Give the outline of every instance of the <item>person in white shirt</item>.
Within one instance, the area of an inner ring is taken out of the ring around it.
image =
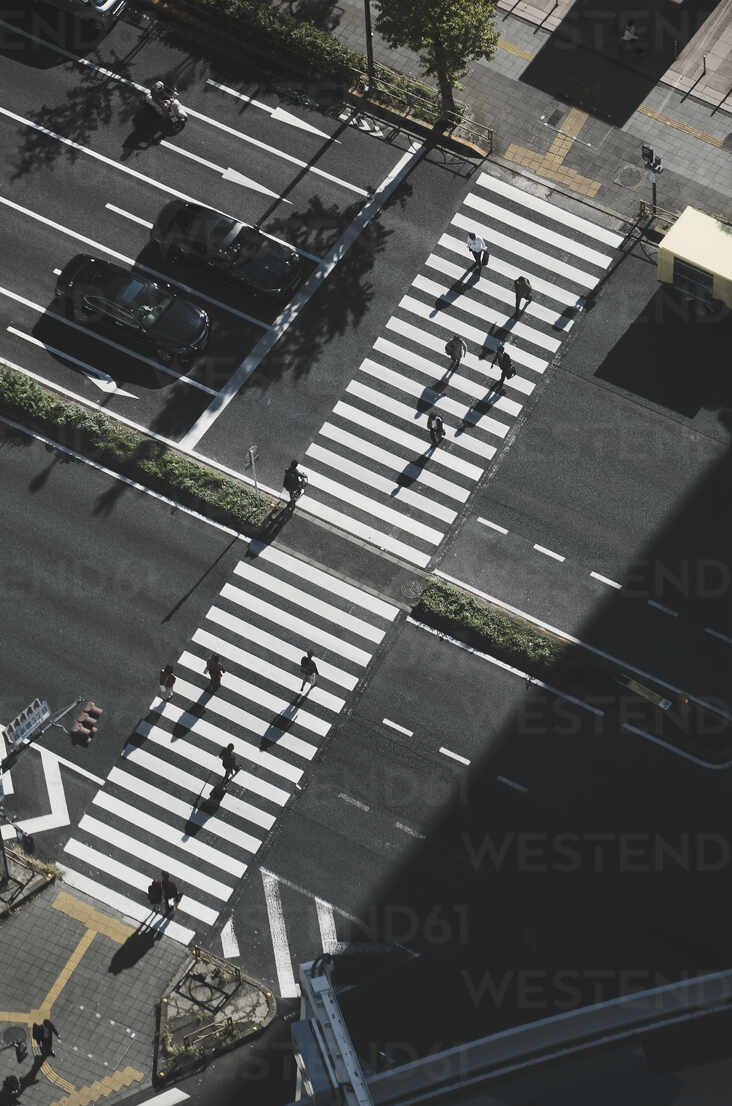
[[[481,269],[488,259],[488,251],[484,240],[474,232],[470,232],[467,237],[466,244],[469,251],[473,257],[473,268]]]

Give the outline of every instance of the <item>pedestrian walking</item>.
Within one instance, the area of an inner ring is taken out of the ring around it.
[[[224,770],[224,776],[223,785],[225,788],[230,779],[234,777],[239,767],[234,754],[234,743],[229,743],[227,747],[222,750],[219,754]]]
[[[286,470],[283,481],[283,485],[289,494],[290,504],[292,506],[303,492],[307,484],[307,475],[299,470],[297,461],[293,460]]]
[[[159,680],[160,686],[160,694],[163,699],[170,700],[173,695],[173,690],[176,680],[173,668],[170,664],[166,664],[160,671],[160,676]]]
[[[159,911],[162,903],[163,891],[161,881],[157,878],[152,880],[147,890],[147,895],[151,906],[154,911]]]
[[[461,362],[467,351],[467,346],[464,340],[455,333],[445,346],[445,351],[451,360],[448,372],[453,372],[459,367]]]
[[[308,650],[306,654],[301,658],[300,667],[302,678],[302,683],[299,695],[303,695],[305,687],[308,685],[308,689],[316,684],[319,676],[319,672],[316,663],[313,659],[313,654],[312,650]]]
[[[515,299],[515,309],[514,314],[518,315],[521,310],[521,303],[525,298],[527,306],[532,300],[532,287],[529,281],[525,276],[521,275],[514,281]]]
[[[224,674],[225,670],[218,654],[212,654],[208,659],[206,667],[209,677],[209,685],[213,691],[220,689],[222,675]]]
[[[466,242],[467,247],[473,258],[472,268],[478,267],[479,271],[487,261],[489,256],[487,248],[483,239],[474,232],[469,232]]]
[[[431,412],[428,417],[427,425],[431,441],[433,447],[439,446],[446,434],[441,416],[435,412]]]
[[[162,898],[165,903],[165,911],[166,915],[173,913],[183,895],[178,890],[177,886],[168,873],[163,871],[160,878],[162,894]]]
[[[32,1033],[33,1039],[40,1045],[40,1053],[42,1057],[51,1056],[55,1056],[55,1052],[53,1048],[53,1038],[54,1034],[60,1041],[60,1034],[51,1019],[47,1018],[40,1024],[34,1023],[32,1027]]]
[[[493,364],[497,363],[500,370],[500,376],[497,389],[502,390],[506,379],[512,378],[515,374],[515,370],[513,366],[512,359],[502,343],[497,349]]]

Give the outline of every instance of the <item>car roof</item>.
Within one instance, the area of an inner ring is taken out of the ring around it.
[[[112,263],[100,259],[92,258],[80,274],[81,281],[88,286],[123,302],[132,303],[137,293],[154,282],[140,274],[132,273]]]

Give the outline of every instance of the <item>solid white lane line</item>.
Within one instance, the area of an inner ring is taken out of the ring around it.
[[[360,809],[365,812],[370,812],[370,806],[350,796],[343,792],[340,792],[338,796],[341,800]]]
[[[343,418],[359,426],[362,431],[370,431],[411,451],[414,458],[421,458],[425,452],[425,439],[405,432],[365,411],[357,409],[339,400],[333,409],[332,415]],[[441,465],[473,481],[479,480],[483,474],[483,469],[440,447],[431,451],[429,463]]]
[[[110,856],[72,838],[64,845],[64,851],[87,864],[119,882],[126,884],[145,896],[151,878],[149,874],[140,873]],[[215,924],[219,912],[205,906],[185,893],[177,909],[207,925]]]
[[[270,714],[270,720],[261,719],[237,707],[219,695],[209,695],[206,700],[206,710],[214,712],[261,737],[270,732],[272,743],[279,750],[286,749],[308,760],[313,759],[318,747],[279,728],[276,738],[271,720],[271,712],[286,719],[285,724],[292,719],[299,726],[323,737],[328,734],[330,723],[301,708],[293,710],[292,700],[286,700],[271,694],[227,671],[223,677],[222,685],[226,690],[258,705]],[[184,650],[177,662],[207,680],[206,662],[203,658]]]
[[[615,589],[622,590],[622,585],[598,573],[591,571],[589,576]]]
[[[205,825],[206,830],[248,853],[256,853],[262,844],[261,839],[243,831],[221,819],[196,810],[189,802],[177,798],[169,792],[154,785],[117,767],[112,767],[107,780],[139,798],[185,820],[186,823]]]
[[[153,222],[146,220],[111,203],[106,203],[105,208],[116,214],[140,225],[146,229],[151,230],[154,224]]]
[[[335,606],[256,567],[256,560],[239,560],[234,569],[234,574],[248,582],[276,595],[279,600],[288,600],[298,607],[303,608],[311,614],[316,615],[376,644],[380,643],[384,636],[384,630]]]
[[[566,558],[565,557],[546,548],[534,543],[533,548],[537,551],[559,562],[564,562]]]
[[[199,628],[195,632],[191,641],[217,653],[221,657],[245,668],[246,672],[253,672],[293,693],[298,693],[301,685],[301,678],[293,673],[286,672],[267,662],[232,645],[227,641]],[[339,712],[345,704],[345,700],[329,693],[316,684],[308,693],[308,702],[312,704],[316,703],[333,712]],[[227,672],[227,680],[223,682],[245,698],[253,696],[257,702],[265,703],[263,689],[236,677],[234,673]],[[308,711],[304,714],[309,728],[324,727],[326,732],[330,724],[326,721],[319,719],[312,721],[313,717]],[[282,704],[282,709],[286,709],[291,700],[286,701],[268,695],[268,702]],[[302,724],[303,712],[298,709],[297,722]],[[199,671],[199,662],[203,667],[203,661],[196,658],[196,671]]]
[[[317,291],[350,249],[356,240],[386,202],[403,178],[425,152],[420,148],[418,152],[409,151],[402,156],[340,236],[327,255],[283,309],[270,330],[244,358],[214,401],[198,418],[181,440],[181,446],[185,449],[195,448],[200,440],[239,392],[247,380]]]
[[[396,828],[416,839],[424,840],[426,839],[426,835],[399,821],[394,822]]]
[[[433,389],[428,389],[420,383],[391,370],[367,357],[358,369],[380,381],[419,399],[423,398],[428,390],[434,398],[433,406],[448,413],[462,422],[472,414],[474,420],[471,425],[501,438],[506,436],[509,428],[507,424],[485,414],[479,415],[471,405],[466,406]],[[415,409],[414,418],[419,414]],[[481,398],[485,398],[486,394],[484,391]]]
[[[162,728],[143,720],[138,723],[136,733],[166,750],[171,751],[208,771],[212,781],[220,777],[222,768],[221,760],[218,756],[210,753],[175,736]],[[269,782],[240,769],[236,777],[236,787],[249,791],[279,806],[284,806],[290,798],[290,792]]]
[[[373,351],[387,356],[427,376],[437,385],[446,372],[445,364],[440,365],[421,356],[386,339],[378,338],[374,344]],[[477,383],[457,372],[452,372],[447,385],[448,393],[452,391],[462,392],[476,400],[484,400],[492,390],[492,384]],[[501,393],[494,392],[491,407],[492,411],[501,411],[512,417],[518,416],[522,409],[522,405]],[[491,380],[497,380],[500,374],[498,369],[488,363],[488,367],[483,369],[483,373]],[[511,379],[512,387],[516,378]]]
[[[716,638],[717,638],[729,644],[732,644],[732,637],[729,636],[722,633],[721,632],[710,627],[705,627],[705,632]]]
[[[364,401],[381,410],[386,411],[413,426],[418,427],[427,433],[427,416],[416,414],[414,408],[395,400],[357,380],[351,380],[345,389],[347,393]],[[496,447],[466,433],[457,436],[454,428],[446,426],[446,443],[453,444],[484,459],[489,460],[495,455]],[[423,440],[422,454],[427,451]],[[439,451],[434,449],[432,456]]]
[[[373,516],[382,521],[433,545],[438,545],[444,537],[443,532],[418,521],[367,496],[346,485],[343,485],[314,469],[309,469],[309,487],[314,487],[337,499],[342,500],[351,507]],[[305,498],[312,499],[311,492],[306,492]]]
[[[221,597],[231,601],[251,612],[260,616],[274,623],[280,628],[297,635],[313,645],[317,645],[336,654],[340,659],[347,659],[365,668],[369,664],[372,654],[339,638],[324,630],[293,615],[288,611],[259,598],[248,592],[227,583],[220,592]]]
[[[71,364],[77,366],[85,373],[92,377],[94,382],[107,394],[114,394],[120,397],[137,399],[139,397],[119,387],[109,374],[87,362],[81,360],[66,352],[16,328],[12,325],[7,327],[8,332],[21,339],[65,360]]]
[[[249,557],[276,565],[301,579],[310,582],[347,600],[382,618],[392,621],[399,613],[399,608],[372,594],[356,586],[338,578],[306,561],[292,555],[279,548],[253,539],[249,545]]]
[[[525,786],[504,776],[500,775],[496,777],[497,781],[502,783],[512,789],[524,793],[528,792],[528,788]]]
[[[624,240],[623,236],[576,215],[510,183],[482,171],[478,178],[478,185],[524,206],[534,213],[539,213],[587,236],[592,237],[613,248],[619,248]]]
[[[177,1106],[177,1104],[187,1099],[191,1096],[179,1088],[170,1088],[170,1089],[149,1099],[147,1099],[142,1103],[137,1106]]]
[[[410,296],[404,296],[399,303],[399,308],[452,333],[458,333],[466,342],[472,341],[480,348],[487,350],[496,350],[500,344],[499,339],[470,325],[458,316],[443,310],[436,310]],[[522,365],[540,374],[544,373],[548,363],[519,347],[511,346],[511,357],[515,364]]]
[[[58,863],[65,883],[99,902],[105,907],[113,909],[137,923],[147,923],[152,925],[156,931],[184,945],[189,945],[195,936],[195,931],[168,919],[160,921],[160,916],[154,915],[149,907],[144,906],[127,897],[116,892],[70,868],[64,864]]]
[[[121,253],[64,225],[47,218],[0,195],[0,204],[7,206],[33,220],[48,226],[65,236],[80,242],[96,251],[107,255],[122,263],[147,274],[153,278],[173,285],[186,293],[255,325],[267,330],[269,325],[244,312],[168,275],[139,262],[133,257]]]
[[[413,736],[413,731],[410,730],[400,725],[385,717],[381,723],[409,737]]]
[[[440,747],[439,752],[465,766],[469,766],[471,762],[469,759],[444,747]]]
[[[276,878],[262,870],[261,873],[274,955],[275,965],[281,998],[294,998],[300,996],[300,988],[295,981],[282,906],[279,882]]]
[[[222,928],[220,935],[222,950],[222,954],[224,958],[238,958],[240,954],[240,950],[233,923],[233,918],[230,918]]]
[[[480,212],[484,216],[503,224],[518,232],[576,257],[583,261],[599,268],[605,269],[612,263],[612,257],[599,251],[584,245],[575,239],[551,230],[510,210],[483,198],[474,193],[470,193],[465,197],[464,204]]]
[[[242,186],[274,199],[278,198],[278,193],[241,173],[229,167],[224,168],[182,147],[163,139],[160,145],[168,149],[200,164],[204,167],[209,169],[226,180],[233,180]],[[292,201],[284,199],[284,203],[292,206]]]
[[[216,624],[232,631],[244,639],[259,645],[284,661],[288,661],[299,667],[302,649],[213,605],[207,613],[206,618]],[[322,678],[343,688],[349,692],[356,687],[359,677],[348,672],[330,662],[318,660],[318,665]]]
[[[654,600],[649,599],[647,602],[649,606],[653,607],[661,612],[674,617],[679,617],[679,612],[676,611]]]
[[[390,553],[412,564],[425,568],[431,559],[431,554],[426,554],[382,531],[349,515],[311,497],[304,496],[305,502],[304,506],[308,513],[326,523],[345,531],[385,552]]]
[[[238,861],[219,850],[211,847],[193,837],[186,838],[186,834],[163,822],[141,809],[116,798],[105,791],[99,791],[91,802],[140,830],[149,832],[169,844],[212,866],[221,869],[238,880],[244,875],[247,865]]]
[[[51,318],[125,355],[151,367],[156,371],[163,373],[174,378],[178,381],[214,396],[216,391],[148,357],[118,343],[100,333],[89,329],[8,289],[0,286],[0,294],[46,317]],[[25,337],[24,333],[20,336]]]
[[[86,813],[79,822],[79,830],[90,835],[156,869],[167,871],[172,875],[181,879],[188,885],[194,887],[219,900],[227,901],[231,895],[233,888],[202,873],[199,869],[166,854]]]
[[[315,902],[320,933],[322,951],[327,954],[334,954],[339,950],[340,946],[337,936],[333,909],[330,904],[321,899],[316,898]]]
[[[467,290],[453,300],[444,300],[450,289],[445,286],[418,274],[411,286],[440,301],[443,306],[456,308],[477,317],[483,322],[491,326],[506,327],[511,321],[513,315],[493,310],[469,295]],[[544,333],[521,321],[515,321],[510,329],[512,337],[522,339],[534,345],[554,353],[560,347],[560,340]]]
[[[457,213],[451,221],[452,225],[467,232],[473,230],[493,247],[501,248],[510,254],[524,259],[544,269],[554,277],[562,277],[588,289],[594,288],[600,276],[561,261],[556,257],[529,246],[517,239],[505,235],[489,225],[478,223],[473,219]],[[463,241],[463,252],[466,247]]]
[[[151,709],[159,709],[162,716],[176,725],[184,725],[186,729],[207,739],[221,748],[233,742],[236,755],[292,783],[298,783],[303,774],[302,770],[232,734],[211,722],[197,716],[171,702],[164,702],[158,698]],[[194,702],[199,699],[201,693],[199,688],[178,676],[176,682],[176,694],[187,700]],[[229,706],[232,720],[242,719],[242,725],[247,728],[243,719],[253,717],[244,712]],[[268,728],[267,723],[261,721],[260,726],[264,733]],[[189,724],[188,719],[194,720]]]
[[[333,424],[325,422],[318,432],[320,436],[327,438],[350,450],[398,472],[404,474],[405,479],[411,480],[464,504],[470,496],[470,489],[461,487],[441,477],[437,476],[429,470],[416,464],[413,460],[398,456]]]
[[[425,264],[455,281],[462,280],[465,292],[479,292],[510,306],[512,312],[515,305],[515,297],[512,288],[494,283],[483,276],[466,278],[465,276],[467,265],[460,266],[449,261],[436,254],[430,254]],[[522,318],[535,318],[560,329],[563,334],[571,329],[574,321],[570,318],[563,318],[559,313],[533,301],[524,307]],[[489,260],[480,272],[484,273],[495,268]],[[517,328],[512,328],[515,334]],[[465,247],[463,252],[467,254]]]
[[[373,471],[315,443],[311,443],[306,452],[306,457],[316,460],[340,473],[347,475],[375,490],[390,496],[394,502],[408,504],[420,511],[449,525],[456,519],[456,512],[407,487],[403,487],[394,479],[388,479]]]
[[[487,520],[481,517],[478,517],[477,520],[480,524],[484,525],[504,535],[508,534],[510,532],[507,529],[489,520]]]
[[[210,777],[204,780],[180,768],[169,759],[164,760],[148,752],[142,747],[128,744],[121,753],[122,759],[128,761],[193,794],[198,800],[211,782]],[[225,792],[219,804],[223,809],[266,830],[270,830],[276,821],[275,816],[264,811],[230,794]]]
[[[563,305],[567,308],[577,308],[580,297],[575,292],[567,290],[541,277],[534,271],[510,263],[497,254],[492,253],[482,272],[487,271],[500,274],[513,283],[519,275],[527,275],[535,292],[540,293]],[[464,259],[467,255],[467,250],[464,238],[459,239],[448,234],[443,234],[438,241],[438,246]],[[496,246],[500,244],[500,237],[493,234]],[[511,302],[515,303],[515,297],[511,296]],[[529,306],[540,306],[533,304]]]
[[[453,584],[476,595],[492,604],[519,616],[534,625],[541,627],[567,641],[605,659],[609,660],[625,669],[648,679],[666,689],[685,697],[712,712],[732,721],[732,714],[719,706],[694,695],[688,691],[661,679],[655,675],[582,640],[516,607],[446,573],[439,569],[435,569],[435,574]]]

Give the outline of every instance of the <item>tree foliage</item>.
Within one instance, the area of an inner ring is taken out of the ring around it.
[[[407,47],[418,54],[426,75],[434,76],[439,87],[444,112],[454,110],[453,91],[460,78],[466,74],[468,61],[483,57],[492,57],[499,35],[492,25],[496,8],[493,0],[376,0],[377,14],[374,26],[391,47]]]

